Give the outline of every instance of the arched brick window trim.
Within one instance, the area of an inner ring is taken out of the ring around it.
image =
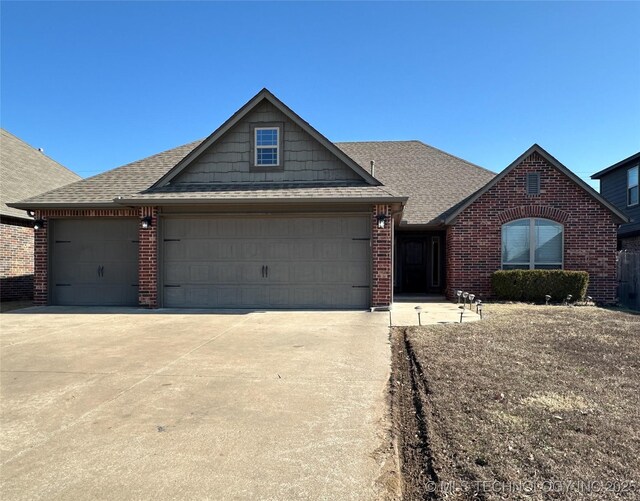
[[[498,221],[502,224],[518,219],[529,218],[542,218],[551,220],[563,224],[567,222],[569,218],[569,213],[553,207],[537,205],[532,205],[528,206],[522,206],[505,210],[497,215]]]

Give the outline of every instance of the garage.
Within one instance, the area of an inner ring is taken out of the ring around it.
[[[51,221],[52,232],[50,241],[51,261],[50,287],[52,304],[63,305],[137,306],[138,302],[138,225],[137,219],[55,219]]]
[[[367,308],[370,303],[370,228],[368,214],[342,215],[328,216],[210,217],[165,217],[162,221],[162,264],[161,285],[163,305],[167,307],[236,308]]]

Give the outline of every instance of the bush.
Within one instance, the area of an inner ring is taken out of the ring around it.
[[[570,293],[573,301],[579,300],[586,297],[589,280],[588,272],[580,271],[550,270],[504,270],[493,272],[492,279],[492,290],[497,298],[507,300],[543,303],[547,294],[552,297],[551,302],[562,302]]]

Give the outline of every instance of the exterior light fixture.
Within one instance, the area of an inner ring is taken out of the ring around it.
[[[30,217],[34,217],[35,215],[35,211],[31,210],[28,210],[26,211],[28,216]]]
[[[548,305],[549,305],[549,302],[552,297],[552,296],[547,294],[546,296],[545,294],[545,304]]]
[[[386,221],[387,217],[384,213],[381,213],[376,216],[377,224],[378,228],[382,229],[385,228]]]
[[[479,312],[481,309],[481,305],[482,301],[479,299],[478,298],[475,302],[476,308],[476,313],[480,313]]]
[[[463,303],[466,307],[466,303],[468,296],[469,298],[469,293],[465,291],[462,295],[463,299]]]
[[[477,306],[477,311],[481,320],[483,317],[482,312],[483,306],[480,302]]]
[[[420,327],[421,325],[421,317],[422,307],[420,306],[416,306],[415,309],[417,313],[419,322]]]
[[[143,229],[147,229],[151,227],[152,225],[152,217],[150,216],[146,216],[141,219],[141,228]]]
[[[593,298],[591,296],[587,296],[586,300],[588,304],[589,303],[593,303]]]
[[[573,296],[570,294],[568,294],[565,300],[565,304],[567,304],[568,305],[571,301]]]
[[[475,296],[474,294],[469,294],[469,308],[471,311],[472,304],[474,300]]]
[[[460,303],[460,299],[463,293],[461,290],[457,290],[456,292],[458,304]]]
[[[43,228],[44,228],[44,220],[40,219],[36,219],[38,220],[35,220],[33,226],[34,230],[39,230]]]
[[[465,310],[465,306],[463,305],[458,307],[460,310],[460,319],[459,323],[462,323],[463,319],[463,317]]]

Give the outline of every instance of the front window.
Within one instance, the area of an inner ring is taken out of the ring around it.
[[[277,167],[280,163],[279,154],[279,127],[267,127],[263,128],[255,128],[255,166],[268,166]]]
[[[563,226],[550,220],[532,218],[513,221],[502,226],[502,268],[506,270],[519,269],[561,269],[563,262]]]
[[[635,205],[639,203],[639,166],[631,167],[627,172],[627,205],[630,206]]]

